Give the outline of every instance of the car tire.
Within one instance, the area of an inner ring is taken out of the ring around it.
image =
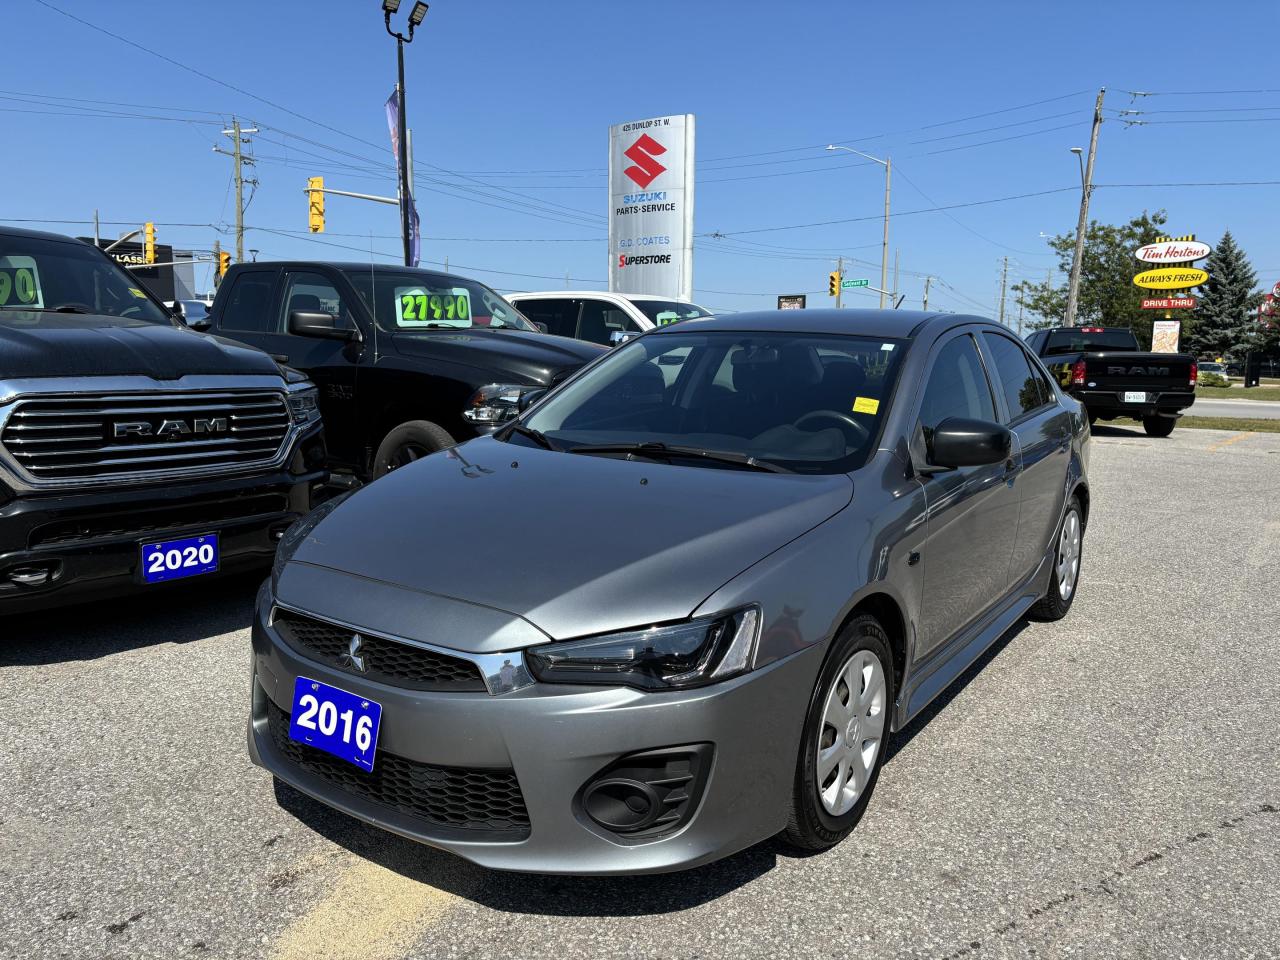
[[[374,460],[373,477],[377,479],[398,468],[432,453],[454,446],[456,442],[449,433],[437,425],[427,421],[417,420],[401,424],[390,431],[380,444]]]
[[[894,663],[888,638],[877,618],[865,614],[854,617],[838,634],[818,676],[807,714],[794,779],[790,813],[784,836],[792,846],[809,851],[825,850],[843,840],[856,826],[868,804],[878,778],[890,734],[895,691]],[[855,694],[848,680],[855,677],[862,688]],[[869,765],[866,757],[874,749]]]
[[[1059,620],[1067,615],[1078,591],[1084,529],[1084,516],[1078,496],[1072,495],[1067,504],[1062,521],[1056,533],[1054,559],[1048,588],[1044,596],[1031,607],[1030,616],[1037,620],[1048,622]]]
[[[1171,435],[1176,424],[1176,418],[1156,415],[1143,417],[1143,424],[1145,432],[1149,436],[1162,438]]]

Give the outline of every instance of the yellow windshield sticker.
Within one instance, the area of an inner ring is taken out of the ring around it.
[[[878,399],[862,397],[857,397],[853,405],[853,412],[857,413],[872,414],[877,414],[880,402]]]
[[[141,299],[146,299],[146,295],[141,289],[135,288],[128,288],[130,293],[135,297]]]

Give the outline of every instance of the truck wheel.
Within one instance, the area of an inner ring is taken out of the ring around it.
[[[1080,568],[1084,527],[1082,510],[1079,500],[1074,494],[1068,502],[1058,533],[1049,586],[1044,596],[1028,611],[1035,620],[1054,621],[1062,619],[1070,609],[1076,593]]]
[[[390,431],[382,441],[375,457],[373,473],[375,480],[394,470],[435,452],[454,446],[456,442],[444,429],[430,422],[418,420],[401,424]]]
[[[1154,437],[1169,437],[1173,431],[1176,423],[1176,418],[1156,415],[1143,417],[1143,424],[1146,435]]]
[[[852,831],[869,803],[883,761],[890,730],[894,695],[893,660],[887,637],[879,622],[870,615],[859,615],[839,633],[820,671],[806,718],[794,782],[791,810],[785,833],[786,841],[803,850],[821,850],[836,845]]]

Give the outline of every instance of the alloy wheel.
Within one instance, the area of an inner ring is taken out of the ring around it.
[[[887,688],[884,668],[877,656],[869,650],[858,650],[847,660],[835,677],[828,692],[817,741],[816,783],[820,801],[829,816],[840,816],[852,809],[862,795],[875,767],[883,741],[887,711]]]
[[[388,470],[393,470],[421,459],[433,452],[420,445],[411,443],[406,443],[397,448],[389,460],[388,465]]]
[[[1064,601],[1069,600],[1073,594],[1079,573],[1081,546],[1081,530],[1080,515],[1075,509],[1071,509],[1064,518],[1059,539],[1057,567],[1059,597]]]

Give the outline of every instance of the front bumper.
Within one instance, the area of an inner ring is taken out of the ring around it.
[[[1124,392],[1095,390],[1072,391],[1073,396],[1085,405],[1090,415],[1106,419],[1117,417],[1131,417],[1137,419],[1148,416],[1177,416],[1186,408],[1194,404],[1195,394],[1189,391],[1169,392],[1146,391],[1147,402],[1137,403],[1125,402]]]
[[[369,823],[495,869],[562,874],[631,874],[684,869],[715,860],[778,833],[786,824],[803,718],[822,656],[821,644],[734,680],[697,690],[645,693],[627,688],[534,684],[496,696],[485,693],[430,693],[394,687],[301,656],[268,624],[273,601],[269,583],[259,593],[253,628],[252,704],[247,746],[252,760],[304,794]],[[270,711],[290,712],[295,678],[300,675],[368,697],[383,706],[377,763],[407,761],[443,768],[465,768],[478,774],[514,772],[530,826],[520,835],[467,831],[430,822],[344,787],[340,779],[315,774],[287,757],[270,731]],[[631,842],[590,822],[575,800],[581,787],[624,754],[694,744],[711,744],[710,774],[691,817],[674,833],[644,842]]]
[[[153,592],[171,589],[184,580],[144,585],[139,572],[141,544],[209,533],[219,534],[219,575],[264,568],[271,564],[278,538],[285,528],[310,508],[313,488],[326,480],[323,427],[319,424],[299,436],[283,466],[266,473],[167,483],[163,486],[137,485],[62,493],[26,494],[0,504],[0,615],[44,609],[69,602],[80,602],[142,590]],[[30,570],[49,571],[45,582],[23,583],[10,579],[8,573]]]

